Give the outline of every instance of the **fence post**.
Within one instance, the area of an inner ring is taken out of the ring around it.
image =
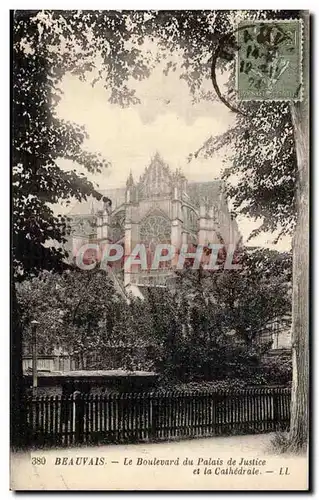
[[[158,411],[157,400],[154,396],[154,394],[151,394],[150,396],[151,410],[151,438],[152,440],[156,440],[157,436],[157,415]]]
[[[280,427],[280,423],[279,404],[279,398],[277,390],[275,388],[273,395],[274,416],[274,431],[278,431]]]
[[[74,425],[75,439],[75,443],[83,443],[84,439],[84,400],[83,395],[78,391],[74,391],[73,396],[74,404],[73,402],[74,413],[73,411],[74,417]]]
[[[175,437],[194,437],[200,435],[222,435],[230,430],[247,433],[261,431],[274,431],[289,426],[289,407],[290,389],[271,388],[269,389],[246,389],[234,392],[224,391],[198,392],[178,392],[125,394],[121,393],[94,397],[76,391],[70,396],[57,396],[53,398],[39,396],[26,400],[26,411],[31,441],[41,444],[49,438],[50,442],[63,445],[80,444],[95,439],[100,439],[102,432],[116,441],[131,439],[155,441]]]

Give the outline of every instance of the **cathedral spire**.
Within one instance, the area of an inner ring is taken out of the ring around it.
[[[128,187],[130,187],[134,185],[134,181],[132,173],[132,170],[130,170],[130,173],[126,183],[127,188]]]
[[[91,215],[94,215],[94,204],[92,199],[91,203],[91,207],[90,211]]]

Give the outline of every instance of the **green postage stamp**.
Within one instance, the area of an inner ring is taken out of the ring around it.
[[[238,46],[237,69],[237,83],[238,99],[242,101],[259,100],[273,100],[278,101],[293,100],[298,101],[302,100],[302,20],[289,20],[259,21],[243,22],[239,23],[237,33]]]

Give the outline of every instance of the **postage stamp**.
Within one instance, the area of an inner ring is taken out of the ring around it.
[[[238,100],[244,101],[257,100],[271,100],[280,101],[291,100],[298,101],[302,100],[302,21],[293,20],[284,20],[242,22],[238,24],[237,38],[238,42],[237,71],[237,82]]]

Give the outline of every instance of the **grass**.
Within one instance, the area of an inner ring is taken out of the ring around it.
[[[270,449],[269,451],[275,454],[288,454],[301,455],[307,453],[307,443],[291,442],[289,439],[289,432],[276,432],[270,442]]]

